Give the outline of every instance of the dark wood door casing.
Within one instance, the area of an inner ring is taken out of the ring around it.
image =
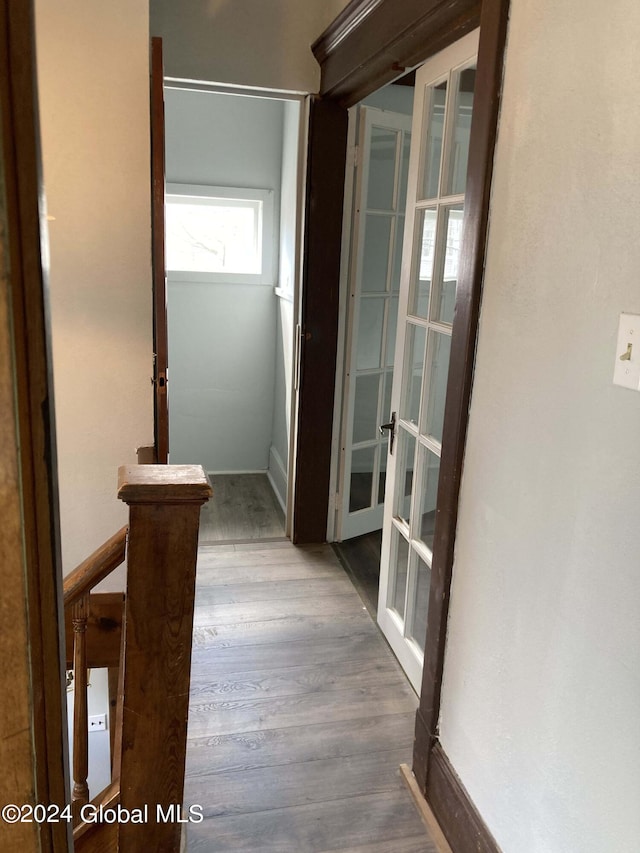
[[[324,542],[326,537],[328,508],[336,360],[338,339],[338,317],[344,182],[348,116],[345,108],[331,100],[315,99],[311,105],[309,132],[305,226],[305,242],[301,313],[301,349],[292,541],[296,544]]]
[[[498,119],[509,0],[485,0],[483,5],[470,143],[462,242],[443,430],[444,434],[433,550],[432,577],[428,612],[426,649],[419,709],[417,714],[414,753],[414,772],[424,791],[426,786],[430,752],[437,740],[445,650],[459,498],[470,405],[483,280],[493,162]]]
[[[168,347],[165,242],[165,133],[162,38],[152,37],[151,44],[150,108],[151,112],[151,184],[153,308],[154,364],[154,440],[156,461],[161,464],[168,463],[169,445],[168,378]]]
[[[0,551],[0,577],[5,608],[2,640],[3,666],[0,717],[4,726],[20,717],[28,729],[3,731],[0,740],[2,803],[66,805],[68,776],[65,680],[63,668],[64,620],[63,616],[54,410],[52,391],[50,327],[43,242],[40,224],[45,214],[41,174],[37,101],[33,3],[0,0],[0,194],[0,284],[2,348],[11,367],[9,381],[0,382],[1,417],[6,429],[3,456],[5,476],[1,498],[3,530]],[[66,822],[12,825],[0,822],[0,848],[68,851],[71,830]],[[16,519],[6,510],[20,510]]]
[[[491,184],[509,6],[509,0],[353,0],[312,47],[322,69],[321,95],[338,105],[351,106],[375,90],[449,45],[479,25],[480,42],[471,136],[461,266],[459,272],[444,423],[444,435],[437,509],[425,660],[419,710],[417,714],[413,769],[422,791],[427,791],[430,755],[437,744],[442,679],[459,494],[469,410],[482,286]],[[344,159],[336,154],[333,169],[342,169]],[[306,288],[317,286],[317,280],[310,276],[305,282]],[[326,371],[331,370],[331,360],[326,352]],[[318,474],[316,482],[324,486],[325,479]],[[325,160],[323,167],[331,170],[332,162]]]
[[[313,105],[309,137],[302,313],[303,330],[296,452],[292,538],[295,543],[323,542],[326,538],[330,480],[332,429],[338,332],[341,238],[346,152],[347,108],[415,65],[479,25],[480,0],[353,0],[311,47],[321,67],[321,95]]]

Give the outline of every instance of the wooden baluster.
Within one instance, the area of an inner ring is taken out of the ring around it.
[[[87,694],[88,684],[86,660],[86,634],[90,595],[86,594],[72,605],[73,609],[72,617],[74,641],[74,709],[73,744],[73,776],[72,807],[75,823],[78,822],[81,807],[89,801],[88,776],[88,715]]]
[[[168,815],[170,807],[180,809],[183,799],[196,563],[200,507],[210,498],[211,490],[201,466],[139,465],[120,468],[118,495],[130,508],[127,590],[125,612],[124,692],[120,781],[120,806],[129,810],[149,806],[148,823],[122,823],[119,830],[119,852],[124,853],[152,850],[156,853],[178,853],[181,833],[180,815],[174,811],[172,823],[157,822],[157,805]]]

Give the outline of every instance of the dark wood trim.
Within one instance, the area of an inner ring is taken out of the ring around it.
[[[468,421],[485,254],[491,183],[509,5],[508,0],[382,0],[375,2],[353,0],[312,47],[321,67],[321,95],[347,107],[402,74],[403,69],[418,64],[455,41],[480,24],[480,46],[471,139],[461,268],[459,274],[444,425],[444,438],[441,464],[425,662],[419,710],[416,719],[413,771],[422,791],[426,789],[430,753],[436,743],[460,484]]]
[[[302,339],[292,538],[295,544],[325,542],[328,509],[338,324],[342,222],[347,131],[347,110],[332,101],[317,100],[312,103],[309,133],[309,148],[305,226],[306,230],[301,314],[302,320]]]
[[[26,679],[30,696],[23,709],[28,720],[29,746],[21,758],[11,741],[19,742],[22,731],[2,731],[3,781],[14,785],[7,802],[55,803],[62,807],[67,799],[68,761],[64,664],[64,632],[55,441],[51,370],[50,329],[46,276],[42,261],[45,238],[39,226],[45,214],[40,166],[33,3],[0,0],[0,87],[1,141],[0,190],[5,196],[0,208],[1,255],[9,255],[0,291],[9,298],[12,330],[0,329],[12,363],[11,398],[2,400],[3,414],[16,412],[5,440],[18,463],[19,492],[13,494],[22,509],[16,527],[4,532],[14,544],[8,552],[1,548],[2,562],[19,560],[22,595],[11,585],[11,604],[26,620],[27,634],[23,636],[14,663],[20,667],[20,679]],[[39,849],[46,851],[67,851],[71,829],[63,822],[38,825]],[[0,702],[10,702],[14,685],[3,686]],[[21,836],[18,831],[7,839],[9,849],[17,849]],[[15,668],[9,667],[7,677],[17,676]],[[2,825],[0,835],[15,828]],[[26,790],[20,784],[26,779],[31,782]],[[12,446],[10,436],[16,430]]]
[[[129,505],[128,569],[125,614],[124,672],[120,780],[120,802],[125,809],[141,808],[148,803],[152,812],[146,824],[121,823],[119,833],[119,850],[123,853],[152,850],[162,853],[172,853],[180,848],[181,823],[161,823],[156,818],[156,804],[167,812],[170,806],[183,803],[198,533],[201,506],[211,496],[211,488],[201,466],[140,465],[122,467],[119,472],[118,497]]]
[[[351,34],[360,32],[365,20],[383,0],[351,0],[321,35],[312,45],[312,51],[318,63],[322,65],[338,48],[341,42]]]
[[[426,799],[454,853],[501,853],[500,849],[478,812],[439,743],[433,747],[427,782]]]
[[[431,744],[436,738],[439,714],[460,488],[468,423],[484,268],[493,163],[500,99],[509,4],[509,0],[484,0],[482,14],[475,96],[471,132],[460,269],[458,281],[443,432],[443,441],[435,529],[425,657],[419,709],[417,713],[413,768],[418,783],[424,788]]]
[[[88,668],[107,668],[115,670],[117,684],[117,671],[120,662],[121,640],[125,597],[123,593],[90,593],[86,629],[86,659]],[[73,669],[73,640],[72,607],[65,608],[66,664],[67,669]]]
[[[125,525],[65,577],[63,585],[63,600],[66,608],[76,600],[89,592],[103,580],[117,567],[124,561],[126,553],[127,526]]]
[[[314,44],[312,50],[321,67],[321,96],[335,99],[345,106],[351,106],[372,92],[402,75],[404,71],[422,62],[475,28],[479,25],[481,0],[353,0]]]
[[[165,127],[163,81],[163,60],[162,39],[154,36],[151,41],[150,115],[151,119],[151,184],[153,306],[154,366],[154,422],[155,462],[167,465],[169,450],[168,373],[168,343],[165,253]]]

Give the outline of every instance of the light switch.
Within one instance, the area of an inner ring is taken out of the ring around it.
[[[620,317],[613,380],[614,384],[640,391],[640,315],[622,313]]]

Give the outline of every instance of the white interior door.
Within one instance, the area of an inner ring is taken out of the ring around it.
[[[341,507],[338,520],[337,537],[339,541],[380,529],[383,519],[388,437],[379,433],[378,425],[389,415],[397,318],[411,124],[411,116],[369,107],[359,107],[358,148],[359,156],[354,201],[354,222],[349,279],[348,326],[346,350],[341,463]]]
[[[445,402],[461,235],[478,37],[477,30],[427,61],[417,72],[416,81],[395,360],[396,364],[390,407],[395,419],[395,442],[388,458],[387,490],[385,495],[378,622],[414,687],[419,692],[423,664]]]

